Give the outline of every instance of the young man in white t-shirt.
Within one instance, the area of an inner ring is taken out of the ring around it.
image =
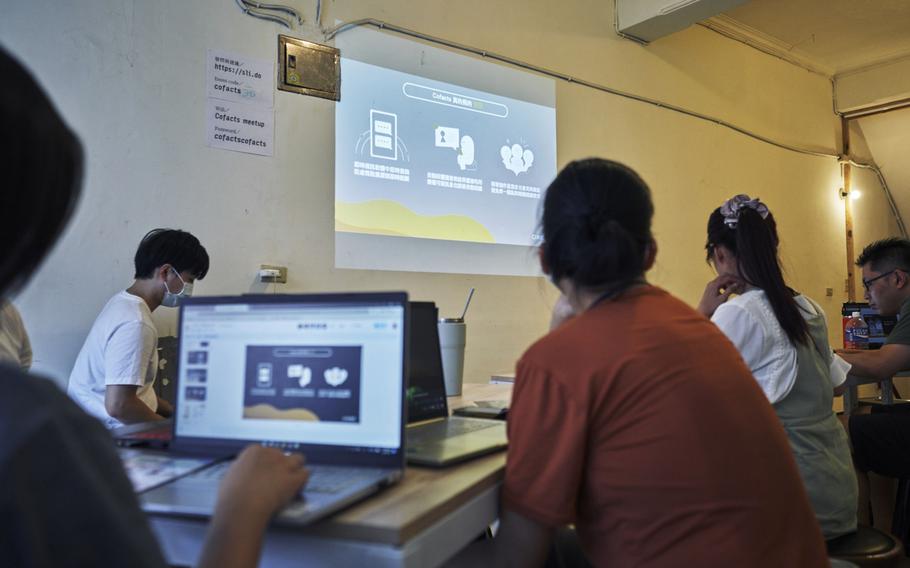
[[[170,416],[174,409],[169,402],[158,397],[153,388],[158,368],[157,342],[158,335],[150,314],[160,306],[177,307],[181,298],[191,296],[194,281],[205,277],[209,267],[208,254],[197,238],[185,231],[155,228],[142,239],[135,256],[135,281],[127,290],[119,292],[109,300],[95,321],[77,358],[69,379],[68,394],[88,412],[99,418],[110,428],[133,423],[161,420]]]

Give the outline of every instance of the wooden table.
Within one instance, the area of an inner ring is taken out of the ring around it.
[[[271,528],[267,532],[260,565],[266,567],[301,566],[428,567],[441,565],[474,539],[498,516],[499,490],[504,473],[505,453],[501,452],[445,469],[409,467],[400,483],[363,502],[313,526],[302,529]],[[150,515],[151,524],[170,563],[194,565],[198,559],[207,524],[203,521]],[[450,409],[466,405],[473,401],[510,399],[512,385],[465,384],[463,396],[449,398]]]

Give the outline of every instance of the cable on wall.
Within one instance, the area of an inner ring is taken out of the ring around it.
[[[830,152],[818,151],[781,142],[721,119],[669,103],[617,89],[539,66],[486,50],[462,44],[371,18],[366,18],[340,24],[324,32],[325,41],[330,41],[342,33],[363,26],[373,26],[380,30],[391,32],[476,55],[563,81],[654,106],[718,125],[758,141],[789,151],[811,156],[836,159],[840,163],[848,163],[856,167],[870,170],[875,173],[884,192],[892,214],[903,236],[907,238],[907,232],[902,218],[883,174],[877,165],[858,162],[849,157]],[[833,91],[832,102],[834,112],[838,117],[843,115],[836,109],[836,92]],[[317,0],[317,12],[321,14],[321,0]],[[834,91],[834,79],[829,77]],[[317,16],[317,26],[321,22]]]
[[[289,6],[276,4],[263,3],[256,0],[243,0],[243,2],[249,6],[262,10],[266,10],[283,12],[294,17],[298,25],[302,24],[304,20],[301,14],[295,9]]]
[[[322,0],[316,0],[316,7],[315,26],[325,35],[326,31],[324,27],[323,29],[321,17],[322,13]]]
[[[893,109],[889,107],[901,108],[901,101],[887,105],[883,105],[847,112],[840,111],[837,94],[837,77],[821,71],[805,64],[794,58],[788,58],[747,39],[731,33],[703,21],[700,26],[766,54],[824,77],[830,82],[832,97],[832,110],[836,117],[850,121],[874,113],[886,112]],[[880,168],[875,164],[856,162],[847,156],[839,159],[841,164],[849,164],[858,168],[871,170],[875,173],[884,193],[892,214],[903,237],[907,239],[908,235],[902,217],[886,179]],[[847,128],[846,123],[843,128]]]
[[[654,106],[716,124],[762,142],[790,151],[812,156],[839,159],[837,154],[809,149],[777,141],[721,119],[665,102],[614,88],[535,65],[490,51],[458,43],[370,18],[340,24],[325,33],[325,40],[331,40],[342,33],[361,26],[372,26],[382,30],[389,31],[476,55],[567,82]]]
[[[848,158],[841,160],[842,163],[846,163],[858,168],[871,170],[876,175],[886,197],[891,212],[894,217],[900,232],[903,238],[908,238],[908,234],[901,215],[882,171],[877,165],[858,162]]]
[[[292,29],[294,24],[292,20],[268,12],[270,11],[286,13],[294,17],[298,25],[303,23],[303,19],[299,12],[291,7],[282,5],[262,3],[255,0],[234,0],[245,14],[262,20],[269,21],[280,24],[289,29]]]

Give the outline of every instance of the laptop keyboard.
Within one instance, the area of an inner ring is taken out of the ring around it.
[[[473,420],[468,420],[456,418],[451,418],[446,421],[446,432],[448,436],[452,436],[464,434],[496,426],[503,423],[501,421]]]
[[[376,478],[378,470],[363,468],[337,467],[319,465],[310,467],[310,477],[300,494],[309,493],[335,494],[344,490],[366,478],[371,480]],[[233,461],[219,463],[196,474],[200,477],[206,479],[213,479],[220,480],[226,473]]]
[[[466,419],[454,417],[442,422],[430,423],[408,431],[408,442],[412,444],[417,444],[431,439],[433,440],[467,434],[476,431],[481,430],[503,424],[503,421],[475,419]]]
[[[362,469],[340,468],[326,466],[322,466],[318,468],[311,470],[311,474],[305,488],[305,492],[310,493],[335,494],[346,489],[352,485],[357,484],[369,473]]]
[[[223,461],[198,472],[193,476],[198,479],[213,479],[220,480],[225,474],[232,462],[230,461]]]

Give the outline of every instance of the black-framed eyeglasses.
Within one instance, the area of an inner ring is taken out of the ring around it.
[[[887,276],[899,270],[904,270],[899,268],[896,268],[889,271],[867,280],[862,280],[863,288],[868,291],[870,287],[874,282]]]

